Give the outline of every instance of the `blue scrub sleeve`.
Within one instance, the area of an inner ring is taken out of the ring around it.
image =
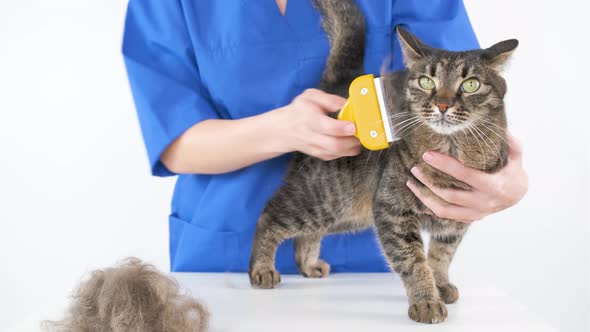
[[[435,0],[403,1],[399,0],[394,2],[393,11],[393,26],[401,25],[403,26],[427,44],[432,47],[444,49],[452,51],[462,51],[476,49],[480,47],[462,0]],[[394,57],[394,69],[398,70],[403,68],[403,64],[399,40],[395,37],[394,48]]]
[[[160,156],[167,146],[188,129],[200,121],[219,117],[208,97],[207,90],[201,82],[197,62],[179,1],[145,0],[131,0],[128,7],[123,42],[123,54],[144,141],[146,146],[152,174],[156,176],[167,176],[174,175],[160,162]]]

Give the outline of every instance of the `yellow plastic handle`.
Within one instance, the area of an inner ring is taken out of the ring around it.
[[[384,125],[381,117],[381,113],[373,79],[374,75],[364,75],[355,79],[351,84],[349,90],[349,98],[338,115],[338,120],[345,120],[354,122],[357,130],[354,136],[358,137],[362,145],[368,149],[373,150],[382,150],[389,146],[385,133]]]
[[[348,121],[355,122],[353,108],[350,99],[348,99],[341,110],[338,114],[337,119],[340,120],[344,120]],[[358,137],[356,133],[354,135]]]

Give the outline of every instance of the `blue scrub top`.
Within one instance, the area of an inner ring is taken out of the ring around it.
[[[175,176],[160,162],[160,155],[166,147],[186,130],[201,121],[209,119],[238,119],[256,115],[284,106],[305,89],[318,86],[330,46],[320,24],[320,17],[310,0],[290,0],[284,17],[273,0],[219,0],[211,1],[189,0],[130,0],[124,34],[123,53],[152,172],[156,176]],[[289,157],[285,155],[237,171],[220,175],[178,174],[169,217],[169,239],[171,271],[247,271],[253,234],[258,217],[269,199],[281,184]],[[386,1],[356,0],[366,17],[368,31],[366,49],[365,72],[377,74],[389,55],[393,54],[394,68],[400,69],[403,65],[394,27],[401,24],[432,46],[456,51],[478,48],[478,43],[461,0],[390,0]],[[331,264],[333,272],[366,271],[388,271],[372,229],[358,234],[328,236],[322,243],[321,256]],[[292,241],[287,241],[278,250],[276,264],[281,273],[296,273]]]

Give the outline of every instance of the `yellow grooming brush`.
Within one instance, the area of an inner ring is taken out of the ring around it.
[[[354,122],[356,126],[356,131],[355,135],[364,147],[371,150],[380,150],[389,147],[389,143],[398,139],[393,135],[392,126],[386,112],[381,81],[381,78],[376,78],[372,75],[364,75],[355,79],[351,84],[349,90],[349,98],[338,115],[338,120],[345,120]]]

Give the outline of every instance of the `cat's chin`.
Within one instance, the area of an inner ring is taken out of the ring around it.
[[[448,136],[468,128],[468,126],[464,124],[460,123],[456,124],[440,119],[442,120],[430,121],[427,124],[430,129],[436,133],[441,135]]]

